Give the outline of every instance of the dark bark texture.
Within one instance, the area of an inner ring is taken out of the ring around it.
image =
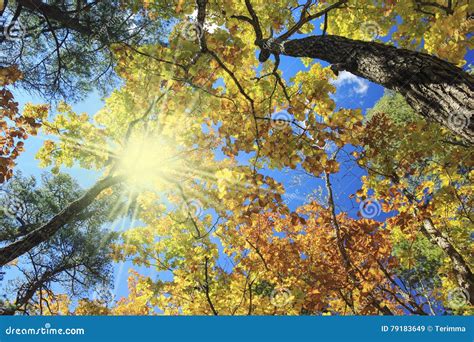
[[[455,134],[471,144],[474,144],[474,121],[472,117],[474,110],[474,77],[448,62],[427,54],[399,48],[380,43],[354,40],[338,36],[327,35],[323,36],[312,36],[300,39],[290,40],[282,43],[276,42],[268,42],[259,45],[267,47],[262,52],[260,60],[264,60],[270,52],[289,56],[315,58],[331,63],[335,72],[344,70],[402,94],[415,111],[427,118],[436,121],[450,130]]]
[[[462,290],[470,304],[474,306],[474,282],[473,275],[468,262],[457,250],[451,242],[435,225],[433,221],[430,217],[427,217],[422,220],[422,224],[420,230],[430,241],[432,244],[436,245],[443,250],[444,253],[448,256],[452,263],[452,270],[460,289]],[[411,204],[416,203],[416,198],[405,189],[404,193]],[[392,180],[397,184],[399,184],[399,178],[393,175]],[[419,215],[419,211],[415,207],[414,214],[415,218]]]
[[[70,204],[64,209],[56,215],[47,223],[25,235],[20,239],[0,249],[0,267],[12,261],[50,238],[62,227],[73,219],[92,203],[99,194],[104,190],[122,181],[123,177],[115,176],[117,177],[108,177],[99,181],[82,196],[78,199]]]
[[[453,272],[455,275],[459,286],[466,296],[466,300],[472,305],[474,305],[474,282],[473,275],[467,263],[459,252],[454,247],[450,242],[435,226],[431,219],[427,218],[423,222],[421,230],[424,235],[438,245],[449,257],[453,266]]]

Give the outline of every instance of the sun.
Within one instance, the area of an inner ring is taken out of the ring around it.
[[[166,183],[173,182],[182,166],[182,162],[175,144],[162,138],[137,138],[128,142],[121,152],[118,159],[117,172],[125,176],[128,184],[142,188],[154,188],[159,187]]]

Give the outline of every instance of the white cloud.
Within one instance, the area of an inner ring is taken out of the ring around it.
[[[345,85],[351,85],[353,90],[356,94],[363,95],[367,93],[369,86],[369,82],[366,80],[356,76],[349,72],[345,71],[340,71],[337,79],[331,82],[334,85],[339,88]]]

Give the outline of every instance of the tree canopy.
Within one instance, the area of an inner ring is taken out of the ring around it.
[[[129,1],[125,2],[9,0],[3,13],[5,34],[0,44],[14,50],[1,69],[2,80],[0,180],[6,187],[1,235],[0,260],[4,267],[19,267],[24,271],[14,287],[18,296],[4,299],[5,313],[96,314],[203,314],[208,315],[329,314],[470,314],[474,303],[474,287],[472,249],[473,208],[472,195],[474,124],[474,81],[468,67],[472,44],[473,6],[467,1],[374,1],[370,0],[292,1],[231,0],[221,1]],[[385,87],[386,92],[371,109],[340,106],[335,97],[338,78],[344,71]],[[16,174],[18,158],[31,137],[40,132],[44,140],[35,157],[49,174],[40,189]],[[128,295],[116,298],[85,295],[75,287],[107,286],[110,264],[131,263]],[[109,90],[102,109],[92,115],[74,110],[74,101],[102,84]],[[303,175],[315,181],[313,195],[295,203],[286,175]],[[93,171],[99,180],[86,191],[78,190],[75,181],[60,172],[69,167]],[[49,104],[25,104],[22,108],[14,101],[15,86],[42,94]],[[339,182],[360,184],[349,195],[334,185]],[[154,279],[139,272],[143,268],[173,275]],[[10,210],[12,197],[28,210],[27,220],[16,207]],[[123,231],[112,235],[115,220],[122,219]],[[33,278],[31,266],[47,263]],[[347,175],[355,169],[355,180]],[[50,284],[60,283],[57,291]]]

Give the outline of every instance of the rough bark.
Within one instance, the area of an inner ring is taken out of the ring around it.
[[[20,240],[14,242],[0,249],[0,267],[12,261],[50,238],[62,227],[69,222],[91,204],[102,191],[122,181],[123,177],[117,176],[115,177],[108,177],[99,181],[83,195],[75,201],[70,203],[67,207],[57,214],[51,220],[40,227],[23,236]]]
[[[474,305],[474,282],[473,275],[468,265],[462,256],[439,230],[437,230],[433,222],[429,217],[423,221],[423,225],[421,229],[422,233],[429,239],[435,242],[449,257],[453,265],[453,271],[456,277],[458,284],[462,290],[467,295],[467,299],[471,305]]]
[[[446,236],[440,231],[436,227],[433,220],[429,217],[423,219],[421,228],[420,229],[423,234],[434,244],[441,248],[450,259],[453,265],[453,272],[459,286],[468,297],[468,301],[474,306],[474,282],[473,275],[468,263],[460,253],[456,249]],[[404,188],[403,192],[411,204],[417,203],[415,197],[408,191]],[[399,184],[400,180],[395,174],[391,178],[395,184]],[[415,207],[413,214],[416,218],[419,214],[419,210]]]
[[[331,63],[335,72],[344,70],[398,92],[402,94],[413,109],[428,119],[438,122],[469,143],[474,144],[474,121],[472,117],[474,110],[474,77],[448,62],[427,54],[394,47],[382,43],[353,40],[338,36],[327,35],[323,36],[313,36],[281,42],[262,41],[257,43],[263,49],[259,60],[263,61],[268,58],[270,52],[289,56],[315,58]]]

